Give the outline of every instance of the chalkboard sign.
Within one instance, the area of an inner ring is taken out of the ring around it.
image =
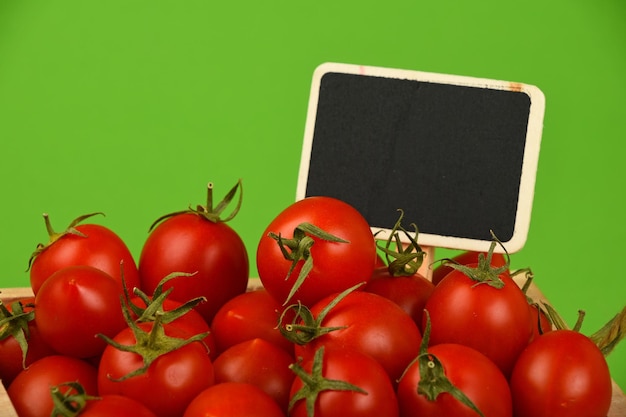
[[[414,222],[419,230],[418,241],[423,246],[470,250],[486,250],[490,244],[492,230],[510,253],[520,250],[526,242],[530,221],[545,104],[544,96],[537,87],[519,83],[397,69],[330,63],[318,66],[313,75],[301,160],[296,199],[317,195],[337,197],[351,204],[363,214],[379,238],[386,239],[399,214],[398,209],[404,210],[404,227]]]

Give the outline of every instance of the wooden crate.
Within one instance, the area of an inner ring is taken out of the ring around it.
[[[607,417],[626,417],[626,396],[617,384],[613,381],[613,396],[611,408]],[[21,297],[32,295],[30,288],[8,288],[6,289],[0,289],[0,297],[5,303],[9,303],[14,300]],[[0,416],[5,417],[18,417],[14,409],[2,384],[0,384]],[[536,285],[532,284],[527,294],[532,298],[537,301],[541,300],[545,301],[546,299]],[[260,287],[259,279],[252,279],[249,288],[255,288]]]

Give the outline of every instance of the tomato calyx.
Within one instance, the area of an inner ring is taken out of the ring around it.
[[[157,309],[154,311],[151,329],[147,331],[143,329],[139,325],[131,316],[130,308],[125,301],[124,296],[120,296],[123,306],[122,310],[124,315],[125,320],[132,332],[135,339],[135,345],[124,345],[103,334],[99,333],[97,336],[104,340],[110,345],[119,350],[126,352],[134,353],[141,356],[143,362],[142,366],[119,378],[111,378],[115,381],[122,381],[138,375],[144,374],[155,360],[164,355],[174,351],[194,342],[199,342],[209,351],[203,339],[208,336],[208,332],[200,333],[187,338],[181,338],[168,336],[165,332],[164,325],[164,316],[166,321],[172,318],[164,312]]]
[[[101,212],[95,212],[79,216],[73,220],[65,230],[61,232],[56,232],[53,228],[50,221],[48,213],[44,213],[43,216],[47,232],[50,240],[46,243],[38,243],[35,250],[29,258],[27,271],[30,269],[35,258],[54,243],[62,237],[66,235],[73,235],[85,238],[88,236],[76,229],[76,226],[85,220],[96,215],[105,215]]]
[[[481,252],[478,256],[478,262],[475,267],[461,264],[451,259],[442,259],[443,264],[461,272],[477,283],[474,285],[485,284],[497,289],[503,288],[505,284],[500,275],[508,271],[510,264],[510,257],[503,244],[497,238],[492,231],[492,239],[491,244],[486,257]],[[499,267],[495,267],[491,265],[494,249],[498,243],[502,247],[506,255],[506,260],[505,264]]]
[[[0,340],[4,340],[9,337],[13,337],[20,347],[22,354],[22,367],[26,369],[26,358],[28,351],[28,339],[30,334],[29,327],[29,322],[34,321],[35,314],[34,310],[24,311],[23,305],[19,300],[11,304],[11,311],[9,311],[0,299]]]
[[[436,401],[439,395],[443,393],[448,393],[460,402],[473,410],[482,417],[485,417],[479,409],[468,397],[447,378],[444,367],[438,358],[427,351],[430,336],[431,326],[430,317],[426,309],[424,312],[427,318],[422,341],[420,347],[420,352],[407,369],[416,361],[418,361],[420,377],[417,388],[418,393],[425,396],[430,401]]]
[[[124,285],[124,294],[126,302],[129,308],[137,317],[136,322],[152,322],[156,321],[158,315],[161,323],[166,324],[171,322],[185,315],[200,303],[206,301],[206,297],[196,297],[186,302],[171,310],[165,311],[163,306],[165,301],[173,290],[175,288],[171,287],[164,291],[163,290],[164,285],[170,280],[181,277],[190,277],[196,275],[196,273],[173,272],[169,274],[159,282],[152,295],[153,296],[149,296],[138,288],[133,288],[133,294],[141,300],[145,307],[140,306],[132,302],[126,285]]]
[[[195,214],[203,218],[208,221],[215,223],[225,223],[233,219],[238,213],[241,207],[243,198],[243,190],[242,181],[240,178],[237,182],[218,204],[214,207],[213,196],[213,182],[207,183],[207,201],[206,205],[198,205],[194,208],[190,205],[187,209],[166,214],[156,219],[149,228],[150,232],[161,222],[171,217],[182,214]],[[225,209],[229,206],[237,192],[239,189],[239,197],[236,205],[229,215],[223,218],[221,217]]]
[[[310,374],[303,369],[299,361],[288,367],[301,379],[304,384],[302,388],[294,394],[290,400],[288,407],[290,412],[299,400],[305,400],[306,404],[307,417],[314,417],[315,404],[320,393],[324,391],[332,390],[337,391],[352,391],[368,395],[366,391],[359,387],[346,381],[338,380],[328,379],[323,376],[323,367],[324,345],[316,350],[313,360],[312,369]]]
[[[389,237],[385,242],[385,246],[380,246],[377,241],[377,247],[384,252],[388,267],[389,274],[393,277],[404,276],[411,276],[417,273],[423,262],[425,254],[417,242],[418,229],[415,223],[411,224],[415,230],[413,235],[406,230],[401,224],[404,214],[403,209],[398,209],[400,215],[391,232]],[[403,233],[410,243],[405,246],[401,241],[399,232]],[[395,250],[390,247],[395,242]]]
[[[299,302],[288,306],[284,309],[279,318],[279,330],[283,336],[293,343],[300,345],[304,345],[321,336],[330,332],[346,328],[346,326],[324,327],[321,324],[329,312],[344,298],[350,293],[365,284],[363,282],[343,291],[330,301],[319,314],[317,318],[314,317],[310,309]],[[282,325],[285,317],[290,310],[294,310],[295,314],[291,323]]]
[[[612,352],[615,347],[626,335],[626,305],[619,313],[610,320],[601,328],[589,336],[592,341],[597,345],[605,356]]]
[[[623,309],[599,329],[587,337],[596,345],[605,356],[611,353],[618,343],[626,337],[626,305]],[[569,329],[565,321],[559,313],[550,304],[543,302],[549,317],[557,330],[565,330]],[[576,323],[571,329],[575,331],[580,332],[585,315],[585,310],[579,310]]]
[[[97,400],[101,397],[92,396],[87,394],[85,388],[78,381],[72,381],[59,384],[51,387],[50,392],[53,404],[53,409],[50,416],[74,417],[79,415],[86,406],[89,400]],[[63,388],[68,388],[64,390]]]
[[[310,250],[315,242],[315,238],[321,239],[325,241],[339,243],[349,243],[349,241],[333,235],[310,223],[306,222],[300,224],[295,228],[291,239],[284,238],[281,234],[276,234],[270,231],[268,236],[276,241],[285,259],[292,262],[285,279],[286,280],[290,277],[297,264],[301,261],[304,261],[302,268],[283,305],[287,304],[295,294],[306,278],[313,267],[313,258]]]

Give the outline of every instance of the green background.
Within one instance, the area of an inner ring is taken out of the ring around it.
[[[532,267],[539,287],[572,325],[580,308],[588,312],[582,332],[592,333],[626,305],[626,287],[623,269],[626,228],[622,203],[626,170],[624,159],[624,129],[626,85],[626,7],[621,0],[485,1],[377,1],[253,2],[93,0],[35,1],[1,0],[0,5],[0,171],[1,184],[0,227],[2,238],[0,287],[28,286],[27,261],[36,244],[47,239],[41,213],[48,212],[57,231],[78,215],[99,210],[107,214],[97,221],[117,231],[137,257],[152,221],[163,214],[206,201],[206,182],[213,181],[220,198],[242,177],[245,191],[243,209],[231,225],[241,233],[253,261],[257,241],[268,222],[295,198],[296,181],[312,72],[319,63],[331,61],[454,74],[522,82],[539,86],[546,96],[546,112],[530,232],[525,248],[513,256],[512,267]],[[608,358],[614,378],[626,388],[626,345],[620,345]]]

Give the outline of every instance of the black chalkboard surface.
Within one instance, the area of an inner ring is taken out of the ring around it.
[[[363,214],[380,239],[385,239],[398,218],[398,208],[404,211],[404,227],[414,222],[419,229],[418,242],[425,246],[470,250],[486,250],[490,244],[492,230],[511,254],[523,248],[528,233],[545,105],[544,95],[537,87],[525,84],[460,76],[345,64],[325,63],[314,71],[304,138],[296,199],[317,195],[334,196],[351,204]]]

